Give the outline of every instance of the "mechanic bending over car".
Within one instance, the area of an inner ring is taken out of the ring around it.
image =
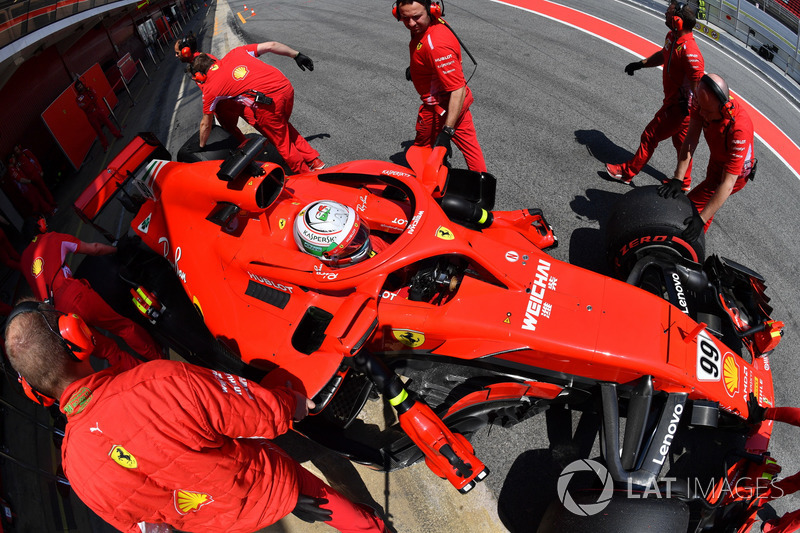
[[[288,431],[293,420],[301,420],[315,404],[300,393],[287,388],[266,389],[237,376],[169,360],[147,362],[124,372],[113,366],[95,373],[88,360],[91,344],[77,317],[63,315],[48,305],[30,300],[19,303],[7,321],[4,334],[9,362],[31,386],[47,396],[60,399],[60,409],[68,418],[61,452],[64,472],[79,498],[108,523],[126,533],[140,533],[139,523],[166,524],[185,531],[251,532],[267,526],[291,513],[308,522],[321,520],[344,532],[385,532],[384,523],[371,508],[350,502],[268,440]],[[75,345],[90,347],[80,352],[71,350]]]
[[[451,139],[461,151],[469,170],[483,172],[487,170],[482,150],[478,142],[470,108],[474,100],[472,93],[466,82],[462,67],[461,45],[457,36],[443,18],[443,10],[439,3],[428,0],[397,0],[392,11],[397,20],[403,22],[412,36],[409,44],[410,65],[406,70],[406,78],[412,82],[422,101],[418,113],[414,145],[428,147],[445,146],[449,154]]]
[[[670,30],[666,36],[664,47],[649,57],[626,65],[624,72],[632,77],[638,69],[663,66],[662,81],[664,96],[662,105],[645,129],[641,136],[640,144],[633,158],[622,164],[606,164],[606,171],[611,178],[629,184],[651,158],[659,143],[671,137],[676,152],[680,150],[688,129],[690,104],[697,86],[704,72],[704,60],[695,40],[692,31],[696,23],[696,12],[695,8],[683,2],[671,1],[665,13],[665,23]],[[691,160],[685,174],[684,190],[688,191],[691,184]]]
[[[220,125],[236,139],[240,144],[246,140],[245,136],[238,126],[239,117],[242,113],[242,104],[232,99],[226,99],[217,103],[214,113]],[[197,50],[197,39],[191,31],[187,36],[183,36],[174,43],[174,49],[175,55],[182,63],[191,64],[192,61],[202,53]],[[215,61],[217,61],[216,57],[210,54],[206,54]],[[198,88],[202,89],[200,83],[196,82]],[[187,73],[191,76],[187,66]]]
[[[708,145],[710,154],[705,179],[691,190],[687,195],[699,212],[683,221],[688,226],[681,235],[689,241],[697,240],[701,231],[707,231],[714,216],[729,197],[743,188],[747,182],[755,177],[757,161],[754,156],[754,131],[752,122],[748,114],[730,95],[728,87],[724,80],[716,74],[707,74],[702,77],[697,89],[687,134],[679,153],[677,166],[672,179],[659,187],[659,194],[665,198],[674,197],[682,193],[686,173],[698,143],[701,130]]]
[[[245,120],[272,143],[294,173],[321,170],[326,164],[319,158],[319,154],[294,127],[289,121],[294,106],[294,89],[291,83],[280,70],[257,59],[261,54],[270,53],[293,58],[301,70],[313,71],[314,65],[310,58],[281,43],[271,41],[258,44],[251,44],[235,48],[218,61],[207,54],[200,54],[192,60],[189,71],[195,81],[200,85],[203,95],[203,115],[200,125],[199,144],[200,150],[205,146],[213,125],[213,114],[221,100],[232,99],[241,104],[238,111]]]
[[[754,394],[750,393],[748,400],[748,423],[756,425],[765,420],[774,420],[800,427],[800,409],[789,407],[775,407],[765,408],[760,406]],[[767,490],[759,495],[760,500],[759,505],[786,495],[792,494],[800,490],[800,471],[779,481],[772,482],[770,474],[774,475],[780,472],[780,468],[775,462],[765,464],[764,468],[770,482]],[[788,533],[800,530],[800,509],[785,514],[778,519],[765,521],[762,525],[761,531],[771,533]]]
[[[331,267],[349,266],[373,256],[386,248],[390,243],[376,235],[370,235],[370,230],[366,223],[353,208],[332,200],[319,200],[311,203],[301,210],[295,218],[293,229],[294,239],[300,250],[318,258],[322,262]]]
[[[47,300],[59,311],[65,313],[75,313],[83,317],[90,327],[104,329],[124,340],[136,353],[148,360],[163,358],[162,350],[145,329],[131,320],[116,313],[89,284],[86,280],[73,278],[71,270],[66,262],[67,253],[77,253],[95,256],[108,255],[117,251],[117,247],[101,243],[88,243],[66,234],[48,231],[44,216],[35,220],[29,219],[24,224],[23,237],[31,240],[21,254],[20,262],[24,276],[36,298],[43,301]],[[105,354],[103,358],[110,359],[109,355],[117,349],[115,342],[99,333],[96,337],[98,346],[97,351]]]

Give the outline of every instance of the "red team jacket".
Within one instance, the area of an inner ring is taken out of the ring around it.
[[[253,105],[253,98],[243,93],[252,89],[260,91],[269,97],[291,89],[291,83],[281,71],[276,68],[257,59],[257,44],[251,44],[235,48],[211,66],[207,74],[207,80],[201,86],[203,97],[203,114],[211,114],[221,100],[234,99],[248,107]]]
[[[692,88],[698,83],[704,73],[704,59],[691,32],[676,39],[674,31],[670,31],[666,37],[662,53],[663,60],[662,81],[664,93],[663,104],[672,104],[677,102],[681,97],[688,98]]]
[[[698,107],[694,106],[691,112],[691,120],[703,121],[703,132],[710,151],[707,179],[721,182],[724,171],[739,176],[748,174],[754,154],[753,140],[754,136],[754,129],[751,119],[741,106],[734,103],[732,111],[732,117],[727,116],[727,111],[723,111],[723,120],[704,123]]]
[[[412,38],[409,45],[410,53],[410,70],[414,86],[424,103],[429,105],[438,106],[446,110],[449,99],[449,93],[466,85],[462,67],[462,57],[460,45],[453,32],[442,23],[433,21],[424,34],[418,39]],[[463,111],[467,110],[474,100],[471,91],[467,85]]]
[[[62,449],[63,469],[78,497],[108,523],[125,532],[139,532],[137,522],[166,523],[185,531],[253,532],[277,521],[292,511],[299,495],[295,462],[267,440],[287,432],[297,400],[288,389],[265,389],[240,377],[172,361],[151,361],[120,374],[112,367],[70,384],[61,397],[59,405],[68,418]]]

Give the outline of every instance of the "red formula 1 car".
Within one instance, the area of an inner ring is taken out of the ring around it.
[[[673,442],[697,428],[734,442],[716,456],[717,483],[736,481],[765,456],[772,426],[747,426],[747,397],[753,392],[762,405],[774,404],[768,354],[780,342],[782,323],[771,320],[764,281],[757,273],[722,257],[703,258],[703,241],[688,243],[679,238],[690,202],[662,200],[650,186],[628,193],[608,223],[608,254],[621,281],[553,259],[544,250],[558,243],[540,210],[493,211],[495,184],[493,176],[442,166],[443,149],[409,151],[410,168],[377,161],[353,161],[317,172],[286,177],[280,165],[260,162],[264,140],[258,137],[230,150],[223,139],[202,155],[181,153],[175,163],[157,140],[143,134],[132,143],[75,203],[78,214],[117,241],[103,208],[116,196],[134,217],[115,257],[88,258],[81,268],[96,288],[124,314],[139,312],[157,338],[193,362],[239,373],[268,385],[290,382],[315,400],[317,408],[296,430],[358,462],[389,470],[425,460],[431,470],[465,493],[488,473],[464,436],[489,423],[512,425],[559,403],[601,411],[604,462],[616,486],[659,492],[663,466],[670,463]],[[754,509],[740,493],[699,494],[691,488],[671,487],[670,498],[661,498],[646,516],[664,532],[739,526]],[[364,260],[336,263],[336,249],[315,254],[302,250],[295,230],[310,204],[321,201],[352,207],[374,243]],[[378,430],[360,418],[368,399],[379,397],[394,407],[398,421]],[[579,529],[578,518],[554,511],[542,524],[542,530]],[[612,501],[610,525],[584,524],[589,530],[624,531],[630,513],[614,513]],[[620,434],[620,417],[625,419],[624,439]]]

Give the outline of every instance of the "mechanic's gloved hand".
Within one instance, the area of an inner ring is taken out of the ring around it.
[[[132,255],[138,248],[141,242],[141,238],[137,235],[131,235],[125,234],[118,239],[113,245],[117,248],[117,254],[124,256]]]
[[[441,146],[446,148],[446,158],[449,158],[452,154],[451,139],[455,132],[454,128],[445,126],[443,127],[438,136],[434,147],[438,147]]]
[[[307,56],[301,53],[299,53],[294,59],[300,69],[304,71],[307,69],[310,71],[314,71],[314,65],[312,60]]]
[[[407,81],[412,81],[410,66],[406,68],[405,73],[405,77]]]
[[[748,409],[747,423],[755,425],[761,423],[764,419],[766,408],[760,406],[755,395],[751,392],[748,397],[747,401]]]
[[[676,198],[683,193],[683,180],[674,178],[669,181],[662,184],[658,189],[658,193],[660,197],[667,198]]]
[[[688,224],[681,235],[687,242],[695,242],[703,231],[705,223],[698,213],[684,219],[684,224]]]
[[[629,75],[629,76],[633,76],[635,71],[642,69],[644,66],[642,62],[641,61],[638,61],[630,63],[624,68],[625,73]]]
[[[332,510],[324,509],[320,506],[329,502],[324,498],[316,498],[302,494],[299,494],[297,503],[292,513],[300,519],[306,522],[311,523],[318,521],[326,522],[331,520]]]

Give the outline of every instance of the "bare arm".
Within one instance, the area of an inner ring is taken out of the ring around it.
[[[641,60],[643,68],[650,68],[660,66],[663,64],[663,54],[661,49],[650,56]]]
[[[113,246],[101,243],[88,243],[81,241],[77,250],[78,253],[94,256],[99,256],[111,254],[116,252],[117,248]]]
[[[213,114],[204,114],[201,120],[199,128],[199,144],[200,148],[204,148],[207,141],[210,135],[212,129],[213,123]]]
[[[706,206],[700,214],[703,221],[705,223],[715,215],[730,195],[739,176],[726,172],[722,182],[711,197]]]
[[[461,113],[466,96],[466,86],[464,86],[451,92],[444,126],[447,127],[454,127]]]
[[[270,41],[266,42],[260,43],[257,46],[257,51],[258,55],[262,55],[265,53],[271,53],[288,57],[295,58],[299,53],[299,52],[281,43],[274,41]]]
[[[672,178],[683,181],[688,168],[699,140],[700,133],[702,130],[702,122],[698,120],[692,120],[689,125],[686,136],[678,155],[678,160],[676,169]]]

